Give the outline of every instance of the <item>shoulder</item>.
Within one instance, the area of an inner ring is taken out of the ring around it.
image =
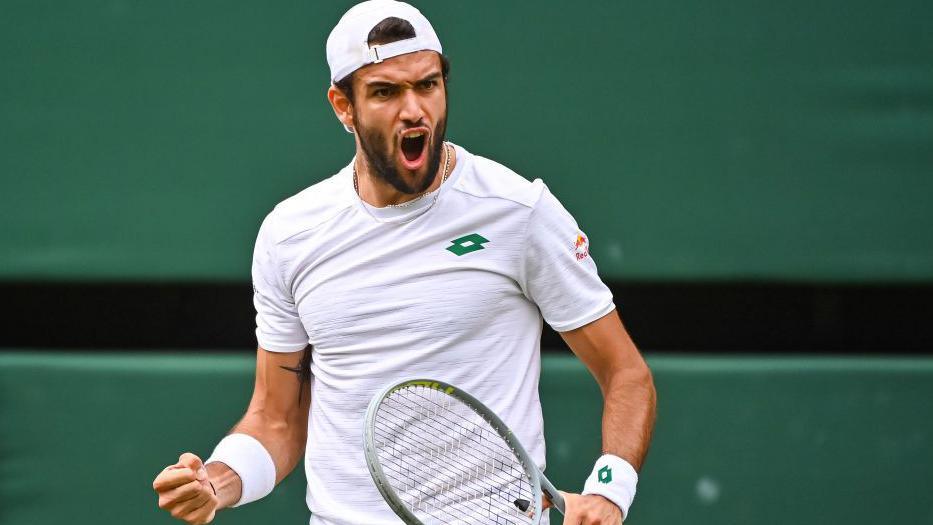
[[[314,229],[338,217],[352,207],[354,201],[348,197],[348,192],[352,192],[352,180],[346,168],[336,174],[309,187],[277,204],[264,220],[261,231],[267,235],[270,242],[279,243],[302,232]]]
[[[530,181],[507,167],[493,160],[461,150],[457,152],[462,156],[465,166],[455,186],[456,190],[478,198],[502,199],[510,201],[529,208],[533,208],[546,190],[545,184],[539,179]]]

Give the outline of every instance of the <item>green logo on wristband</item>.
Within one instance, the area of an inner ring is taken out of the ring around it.
[[[612,480],[612,470],[607,466],[603,466],[598,472],[598,480],[600,483],[609,484]]]

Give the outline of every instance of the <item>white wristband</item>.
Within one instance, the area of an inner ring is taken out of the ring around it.
[[[616,504],[620,509],[624,520],[628,515],[628,511],[635,496],[638,476],[633,466],[620,457],[609,454],[605,454],[598,459],[590,476],[586,481],[582,495],[588,495],[593,494],[602,496]]]
[[[205,463],[219,462],[223,463],[233,470],[240,477],[242,490],[240,499],[232,507],[237,507],[257,500],[269,494],[275,486],[276,472],[274,463],[269,453],[259,441],[250,435],[238,433],[225,436],[216,446],[211,456]]]

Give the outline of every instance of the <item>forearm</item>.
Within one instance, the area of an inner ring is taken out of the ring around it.
[[[253,394],[245,414],[215,450],[213,458],[220,463],[211,463],[210,477],[222,506],[230,506],[242,501],[250,502],[262,497],[289,474],[303,457],[307,435],[307,425],[311,400],[310,383],[300,374],[302,354],[276,354],[259,348],[257,352],[256,382]]]
[[[276,417],[261,408],[251,405],[245,416],[232,428],[231,433],[240,433],[247,434],[258,440],[269,453],[276,468],[276,483],[278,483],[290,473],[300,461],[304,454],[307,435],[307,427],[308,403],[301,403],[300,413],[296,413],[289,417]],[[309,400],[309,393],[304,393],[303,400]]]
[[[270,456],[275,467],[275,484],[279,483],[293,470],[303,455],[306,438],[306,417],[280,418],[271,417],[262,410],[256,410],[251,406],[250,410],[231,430],[230,434],[246,434],[257,440]],[[207,463],[208,478],[219,501],[219,508],[231,507],[241,500],[243,486],[240,475],[229,466],[221,461]]]
[[[302,373],[306,360],[310,355],[307,351],[300,353],[278,354],[258,348],[257,353],[256,380],[253,394],[244,416],[230,432],[246,434],[258,440],[270,455],[275,466],[276,477],[277,484],[291,472],[303,456],[307,435],[307,427],[311,398],[310,383]]]
[[[646,456],[654,425],[656,405],[656,394],[650,370],[614,311],[596,321],[577,329],[562,334],[570,347],[586,365],[599,385],[604,399],[602,426],[603,454],[616,457],[600,457],[586,483],[581,497],[569,495],[568,512],[565,518],[574,523],[618,523],[626,517],[635,494],[637,478]]]
[[[613,311],[603,317],[584,326],[561,334],[575,354],[582,360],[598,383],[604,398],[602,430],[604,452],[623,458],[639,471],[647,453],[655,419],[656,395],[650,370],[622,324],[617,311]]]
[[[642,364],[622,369],[608,376],[605,385],[601,385],[604,401],[602,424],[603,452],[621,457],[627,461],[639,472],[648,452],[656,414],[656,394],[651,373],[646,364]]]

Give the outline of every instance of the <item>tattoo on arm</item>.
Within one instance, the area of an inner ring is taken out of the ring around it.
[[[279,366],[283,369],[294,373],[298,376],[299,382],[298,388],[299,398],[299,403],[302,399],[303,387],[305,383],[310,383],[311,373],[310,367],[312,356],[312,351],[313,347],[309,345],[304,349],[301,359],[296,367]]]

